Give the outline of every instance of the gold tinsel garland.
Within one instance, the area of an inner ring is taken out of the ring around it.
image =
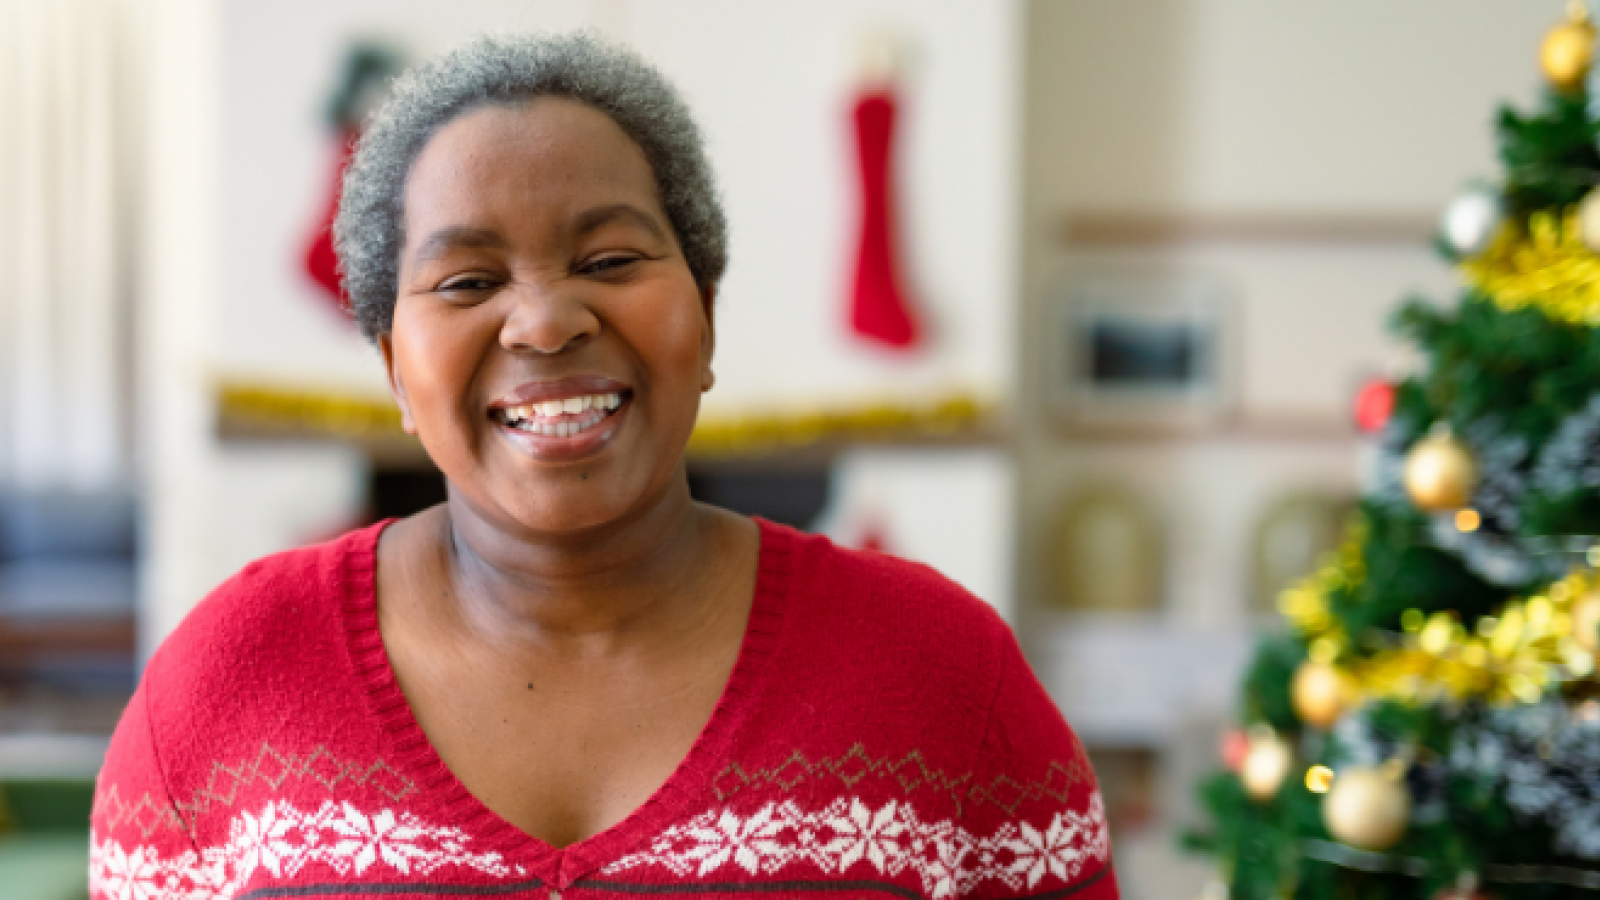
[[[994,417],[993,407],[969,397],[958,396],[917,405],[884,402],[854,408],[828,409],[759,415],[705,416],[697,423],[688,447],[690,454],[723,455],[754,453],[787,448],[799,448],[831,442],[839,442],[927,438],[938,439],[977,432]]]
[[[233,383],[225,383],[218,386],[216,397],[218,412],[224,421],[235,426],[322,434],[340,438],[363,439],[405,438],[399,408],[389,398],[334,395],[322,392]]]
[[[1480,618],[1470,630],[1452,610],[1429,614],[1409,609],[1402,615],[1402,634],[1379,634],[1380,648],[1363,657],[1349,658],[1351,639],[1329,607],[1329,595],[1336,590],[1358,587],[1365,578],[1359,550],[1367,528],[1359,522],[1350,529],[1342,549],[1319,570],[1281,594],[1278,607],[1308,642],[1311,659],[1329,663],[1341,662],[1363,696],[1424,703],[1442,699],[1484,698],[1494,703],[1531,703],[1565,682],[1594,676],[1596,663],[1593,653],[1575,638],[1574,604],[1600,589],[1600,576],[1573,572],[1532,596],[1509,603],[1492,615]]]
[[[1504,225],[1486,252],[1463,261],[1459,266],[1467,280],[1501,309],[1510,312],[1533,306],[1555,321],[1588,326],[1600,324],[1600,259],[1583,240],[1576,206],[1559,215],[1553,212],[1534,213],[1529,219],[1525,232],[1514,224]]]
[[[936,440],[978,434],[995,418],[995,407],[970,397],[955,396],[916,405],[886,402],[855,407],[772,413],[763,415],[704,416],[696,425],[687,450],[693,455],[715,456],[751,454],[854,441]],[[238,429],[311,434],[358,440],[406,440],[397,406],[387,398],[349,396],[225,382],[217,390],[217,404],[223,420]]]

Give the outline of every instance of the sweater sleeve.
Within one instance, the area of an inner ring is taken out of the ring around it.
[[[1025,659],[1008,627],[1000,639],[995,692],[973,769],[979,776],[966,812],[968,833],[993,835],[992,846],[974,848],[1011,877],[982,881],[968,896],[976,898],[1072,897],[1076,900],[1115,900],[1119,897],[1112,865],[1110,839],[1096,778],[1085,751]]]
[[[159,746],[151,728],[149,681],[135,692],[113,736],[105,763],[98,777],[91,819],[90,858],[90,892],[92,900],[138,897],[154,900],[209,900],[217,895],[213,876],[219,869],[210,866],[196,849],[188,824],[172,798],[165,778]]]

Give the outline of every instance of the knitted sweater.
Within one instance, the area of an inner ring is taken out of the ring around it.
[[[414,718],[391,670],[379,632],[374,588],[378,526],[252,563],[198,606],[153,658],[113,740],[92,813],[91,880],[95,900],[486,895],[561,900],[657,894],[943,898],[961,897],[1116,898],[1103,806],[1089,762],[1028,667],[1009,629],[986,606],[926,567],[834,546],[826,540],[762,521],[757,589],[740,656],[710,721],[667,783],[622,823],[561,850],[523,833],[479,802],[443,764]]]

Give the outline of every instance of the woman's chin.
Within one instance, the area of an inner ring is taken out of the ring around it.
[[[489,493],[487,509],[474,502],[472,513],[503,534],[537,542],[592,537],[650,517],[650,510],[658,508],[663,498],[661,492],[642,484],[627,490],[621,483],[606,484],[607,478],[621,473],[599,471],[586,473],[568,471],[558,476],[520,482]]]

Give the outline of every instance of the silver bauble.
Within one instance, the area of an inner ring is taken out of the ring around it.
[[[1464,191],[1453,200],[1446,209],[1440,223],[1440,236],[1447,247],[1460,256],[1467,257],[1478,255],[1489,247],[1505,217],[1504,203],[1499,192],[1485,186],[1475,186]]]

